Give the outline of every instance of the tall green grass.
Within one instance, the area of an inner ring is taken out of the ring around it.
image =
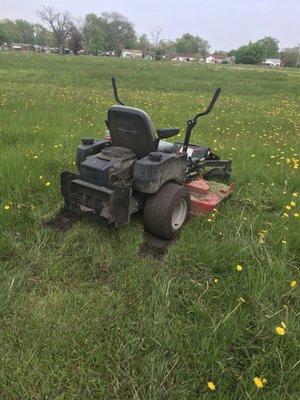
[[[299,282],[299,179],[300,71],[174,63],[83,57],[0,53],[0,141],[1,147],[0,190],[0,398],[7,399],[223,399],[298,399],[300,395],[299,380],[299,329],[298,286],[291,287],[291,281]],[[127,104],[143,108],[151,115],[157,127],[179,126],[182,140],[186,120],[205,107],[216,85],[222,88],[221,96],[212,114],[200,121],[193,138],[194,142],[208,144],[224,158],[231,157],[233,161],[233,179],[237,187],[234,196],[211,216],[191,219],[176,242],[170,246],[166,255],[158,260],[141,256],[138,250],[144,238],[141,217],[135,216],[128,227],[112,231],[90,220],[80,221],[66,233],[51,230],[43,224],[55,215],[62,204],[59,186],[59,171],[75,168],[75,149],[82,136],[103,137],[105,129],[106,110],[113,102],[109,78],[117,75],[120,96]],[[261,390],[254,385],[253,377],[265,378],[267,382]],[[276,334],[275,327],[286,326],[284,336]],[[213,392],[206,386],[210,380],[217,386]],[[236,271],[237,264],[243,265],[242,271]]]

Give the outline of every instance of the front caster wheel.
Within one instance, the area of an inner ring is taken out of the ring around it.
[[[144,209],[143,219],[145,228],[153,235],[165,239],[172,239],[177,235],[187,220],[189,215],[190,204],[189,193],[185,187],[173,182],[170,182],[163,185],[158,192],[148,197]]]

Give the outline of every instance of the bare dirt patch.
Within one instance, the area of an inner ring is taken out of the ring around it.
[[[139,255],[143,257],[150,257],[152,258],[159,259],[163,258],[167,251],[170,245],[172,245],[176,239],[172,240],[167,240],[158,238],[152,235],[145,231],[144,232],[143,237],[143,241],[139,249]]]
[[[66,210],[62,208],[54,218],[44,223],[44,226],[53,229],[63,232],[65,232],[72,228],[74,224],[78,221],[82,220],[82,216],[73,212]]]

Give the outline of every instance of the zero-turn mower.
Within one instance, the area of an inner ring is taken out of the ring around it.
[[[231,173],[231,160],[221,160],[207,147],[190,143],[190,137],[199,117],[206,115],[211,111],[222,89],[216,90],[207,109],[187,121],[184,142],[168,143],[165,139],[178,135],[179,128],[155,129],[154,125],[147,113],[140,109],[125,106],[119,98],[115,78],[111,78],[116,104],[108,109],[106,125],[110,133],[103,139],[84,138],[77,148],[76,164],[78,172],[61,172],[61,188],[66,210],[92,213],[108,220],[109,223],[120,226],[128,223],[132,214],[142,210],[144,225],[147,231],[156,236],[166,239],[170,239],[176,236],[191,214],[204,214],[210,212],[233,191],[233,185],[226,185]]]

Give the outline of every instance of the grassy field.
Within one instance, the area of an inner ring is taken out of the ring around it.
[[[162,63],[82,57],[1,53],[0,58],[0,393],[0,399],[162,399],[276,400],[300,398],[299,359],[299,247],[299,188],[300,70],[277,70],[178,63]],[[208,217],[191,219],[176,242],[169,246],[164,256],[156,259],[140,253],[144,238],[141,217],[133,217],[130,226],[117,230],[108,229],[101,224],[83,219],[66,232],[50,229],[45,223],[55,217],[62,205],[59,184],[60,171],[74,168],[76,146],[83,136],[104,136],[106,110],[113,102],[109,79],[113,74],[118,78],[120,95],[126,104],[144,108],[153,118],[157,127],[179,126],[183,130],[187,119],[206,105],[216,85],[224,89],[213,113],[200,121],[193,141],[211,145],[219,155],[233,159],[233,178],[237,186],[234,196],[216,212]]]

